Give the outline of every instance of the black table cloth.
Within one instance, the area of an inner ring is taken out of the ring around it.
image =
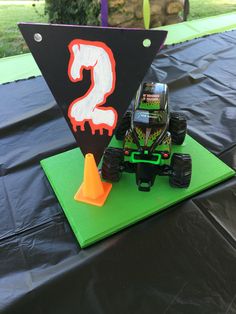
[[[60,206],[39,164],[40,159],[77,147],[74,139],[43,78],[38,77],[0,85],[0,254],[1,258],[0,273],[0,313],[68,314],[81,313],[187,313],[236,313],[236,179],[233,178],[210,189],[161,213],[157,214],[98,243],[83,250],[79,247]],[[235,170],[236,163],[236,30],[167,47],[158,54],[147,75],[147,79],[168,83],[170,90],[170,105],[173,110],[181,110],[187,115],[189,134]]]

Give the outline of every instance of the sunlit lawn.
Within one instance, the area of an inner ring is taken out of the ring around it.
[[[236,0],[205,0],[207,1],[199,0],[190,0],[190,15],[188,19],[188,20],[192,20],[210,16],[219,15],[219,14],[228,13],[234,11],[236,12]]]
[[[17,24],[19,22],[43,22],[47,21],[47,17],[43,15],[44,11],[44,3],[40,3],[36,2],[36,7],[40,14],[40,15],[36,13],[34,7],[32,7],[32,1],[26,1],[26,4],[22,5],[23,4],[1,4],[4,1],[0,1],[0,56],[1,57],[9,56],[24,53],[29,51],[18,29]]]

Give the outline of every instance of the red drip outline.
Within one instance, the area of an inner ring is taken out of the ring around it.
[[[113,131],[115,128],[117,123],[118,117],[116,110],[112,107],[99,108],[99,110],[112,110],[115,116],[115,120],[112,126],[110,126],[104,123],[95,125],[91,119],[85,119],[82,121],[76,121],[74,117],[71,116],[71,111],[73,106],[76,102],[80,101],[86,97],[87,97],[94,87],[95,84],[94,79],[94,68],[96,63],[92,66],[82,66],[80,69],[80,78],[74,80],[71,74],[71,68],[73,64],[74,60],[74,54],[72,48],[77,43],[79,50],[81,44],[94,46],[99,47],[105,50],[109,57],[112,66],[112,70],[113,80],[111,89],[104,96],[102,101],[95,106],[93,110],[105,104],[107,97],[113,93],[115,89],[116,83],[116,69],[115,71],[116,63],[113,54],[111,50],[105,43],[96,41],[90,41],[79,39],[73,39],[68,46],[70,53],[70,58],[68,68],[68,73],[69,79],[73,82],[83,81],[83,69],[90,70],[91,74],[91,84],[87,92],[82,96],[74,100],[70,105],[68,111],[68,116],[70,120],[73,127],[73,131],[76,132],[79,125],[81,131],[85,131],[84,125],[87,120],[91,128],[93,136],[96,130],[99,130],[100,135],[103,135],[103,129],[109,130],[107,135],[112,136]]]

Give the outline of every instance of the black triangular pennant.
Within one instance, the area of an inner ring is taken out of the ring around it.
[[[149,30],[119,29],[81,26],[20,23],[19,27],[38,65],[69,125],[83,154],[90,152],[94,154],[97,163],[99,162],[104,150],[108,146],[112,135],[120,120],[127,109],[138,87],[156,54],[165,40],[167,32],[163,31]]]

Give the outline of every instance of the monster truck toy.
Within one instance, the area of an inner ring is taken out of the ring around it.
[[[192,166],[191,158],[190,154],[171,153],[171,144],[181,145],[184,141],[187,128],[186,118],[183,114],[176,112],[169,113],[168,102],[168,88],[166,84],[154,83],[148,82],[142,84],[137,93],[135,102],[131,111],[127,111],[116,131],[116,139],[123,141],[123,148],[118,148],[108,147],[105,151],[103,157],[102,169],[101,171],[103,179],[112,182],[116,182],[120,180],[123,171],[136,174],[136,182],[140,191],[149,191],[155,180],[156,175],[164,176],[169,176],[169,182],[171,186],[186,188],[190,185]]]

